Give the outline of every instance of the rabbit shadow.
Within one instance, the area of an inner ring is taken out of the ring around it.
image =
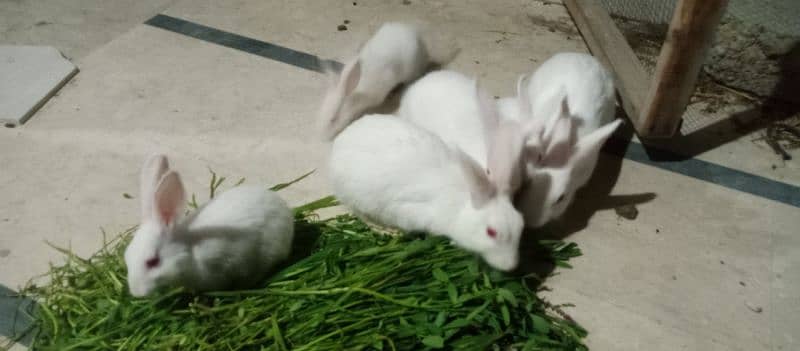
[[[539,228],[525,228],[520,243],[520,263],[517,270],[519,274],[527,275],[532,274],[540,278],[528,282],[534,286],[538,286],[552,273],[556,266],[550,250],[538,241],[543,240],[563,240],[574,234],[587,228],[589,222],[596,212],[627,205],[637,205],[649,202],[656,198],[656,193],[644,193],[625,195],[610,195],[618,180],[625,152],[632,139],[633,130],[626,124],[607,142],[599,156],[597,164],[588,183],[577,192],[572,203],[561,218],[554,220]]]
[[[295,221],[294,239],[293,237],[291,252],[289,258],[282,263],[276,266],[274,270],[270,272],[269,277],[282,270],[313,254],[318,245],[318,241],[322,233],[321,226],[308,221],[304,219],[300,220]]]
[[[561,240],[577,232],[586,229],[590,220],[596,212],[603,210],[611,210],[623,206],[644,204],[655,199],[657,194],[650,192],[622,195],[610,195],[618,180],[626,151],[632,141],[634,130],[627,124],[605,144],[599,156],[598,161],[589,182],[577,192],[573,202],[563,216],[545,226],[541,236],[546,239]]]

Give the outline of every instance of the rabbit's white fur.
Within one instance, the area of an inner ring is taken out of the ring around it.
[[[473,158],[480,165],[485,168],[487,164],[487,127],[486,122],[481,115],[481,109],[475,80],[455,71],[442,70],[429,73],[412,84],[405,92],[401,99],[398,116],[407,120],[424,129],[437,135],[448,145],[457,147]]]
[[[480,166],[488,170],[490,178],[500,192],[511,194],[519,187],[522,181],[521,152],[522,139],[518,137],[519,125],[506,121],[500,121],[494,100],[486,91],[481,88],[476,80],[454,71],[444,70],[429,73],[410,86],[402,97],[397,115],[438,136],[446,143],[452,147],[458,148],[474,159]]]
[[[155,154],[147,160],[143,168],[141,180],[142,222],[125,251],[124,257],[128,272],[128,283],[131,294],[135,296],[145,296],[162,287],[182,287],[196,291],[218,290],[251,285],[260,282],[276,264],[288,258],[293,240],[293,212],[278,195],[259,186],[238,186],[222,193],[184,219],[185,193],[179,175],[168,169],[166,157]]]
[[[499,115],[503,118],[509,120],[520,121],[519,100],[517,97],[510,96],[508,97],[502,97],[498,99],[496,103]]]
[[[514,208],[509,196],[497,192],[487,178],[482,168],[460,150],[449,147],[438,137],[405,120],[389,115],[367,115],[347,127],[334,141],[330,161],[330,169],[333,188],[338,199],[355,213],[375,222],[407,231],[424,231],[448,237],[457,245],[480,255],[492,266],[504,270],[514,269],[518,262],[518,247],[523,225],[522,217]]]
[[[535,168],[533,172],[527,173],[527,182],[521,189],[516,199],[516,204],[525,217],[526,226],[533,227],[539,227],[554,219],[560,217],[566,210],[573,200],[576,192],[589,181],[598,160],[600,149],[606,141],[622,122],[622,120],[616,120],[579,139],[570,149],[566,163],[551,167],[546,165]]]
[[[364,44],[356,58],[347,63],[339,74],[334,73],[332,69],[325,68],[331,80],[319,111],[319,119],[321,134],[325,140],[331,140],[355,119],[360,117],[367,109],[381,105],[393,88],[402,83],[410,82],[420,76],[432,62],[419,30],[414,25],[395,22],[387,22],[382,25],[373,36]]]
[[[615,90],[612,75],[592,55],[577,53],[559,53],[544,62],[531,76],[527,85],[527,102],[520,98],[503,98],[499,103],[500,114],[505,118],[538,125],[543,129],[542,139],[536,145],[542,148],[527,157],[526,166],[528,182],[517,199],[517,205],[524,214],[527,226],[538,227],[562,215],[572,201],[577,190],[588,182],[596,165],[600,148],[620,124],[621,120],[613,122],[615,107]]]
[[[544,62],[528,79],[527,90],[532,116],[520,116],[519,107],[513,107],[517,99],[511,97],[501,98],[498,104],[503,117],[518,120],[526,118],[531,118],[546,121],[559,113],[561,100],[566,92],[571,117],[577,119],[577,136],[581,137],[612,121],[614,117],[615,107],[615,90],[613,76],[599,61],[589,54],[565,52],[556,54]]]

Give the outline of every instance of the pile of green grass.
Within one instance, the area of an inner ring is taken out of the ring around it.
[[[144,299],[130,297],[128,292],[123,252],[133,230],[128,230],[106,244],[100,251],[86,260],[62,249],[67,258],[63,265],[52,267],[47,285],[30,287],[23,292],[39,302],[34,314],[36,328],[32,348],[38,350],[304,350],[340,350],[501,349],[540,350],[585,350],[582,340],[587,334],[579,325],[560,316],[558,308],[536,296],[536,291],[529,287],[530,277],[508,275],[492,270],[473,255],[451,245],[442,237],[392,236],[378,233],[349,214],[322,221],[313,216],[313,210],[336,204],[330,197],[296,208],[296,253],[289,264],[278,271],[260,289],[192,295],[177,289]],[[558,265],[581,253],[575,245],[558,242],[543,242]]]

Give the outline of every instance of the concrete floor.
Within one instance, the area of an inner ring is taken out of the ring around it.
[[[10,0],[0,2],[0,42],[6,45],[45,45],[57,47],[66,57],[78,62],[88,54],[168,7],[175,0],[117,0],[113,1],[83,0],[60,1],[56,0]]]
[[[16,288],[61,258],[43,242],[69,246],[80,254],[89,254],[101,244],[100,227],[113,234],[138,222],[138,200],[124,198],[123,193],[136,195],[138,168],[144,156],[156,150],[170,154],[173,165],[182,172],[189,191],[204,195],[210,168],[230,177],[246,177],[248,183],[276,184],[318,167],[317,173],[282,193],[294,205],[330,194],[324,167],[328,145],[314,141],[308,131],[326,81],[317,73],[142,24],[151,15],[160,13],[327,58],[344,59],[383,21],[398,19],[428,20],[442,33],[452,33],[462,51],[450,67],[479,77],[497,95],[511,94],[516,76],[531,69],[557,51],[587,51],[563,7],[528,0],[412,1],[409,6],[400,1],[312,1],[173,1],[115,2],[90,13],[80,9],[107,2],[84,0],[70,12],[57,5],[27,1],[0,3],[18,12],[0,11],[0,23],[15,23],[0,32],[18,44],[53,44],[77,59],[81,72],[22,128],[0,130],[0,271],[0,284]],[[597,350],[791,350],[800,346],[800,272],[797,207],[617,157],[604,156],[592,181],[562,222],[553,225],[581,245],[585,255],[574,261],[574,267],[548,280],[552,302],[576,304],[568,312],[589,330],[588,346]],[[749,134],[698,156],[703,160],[799,187],[800,177],[796,160],[784,163]],[[55,23],[61,10],[80,25],[59,31],[41,32],[35,24],[43,19]],[[640,213],[634,221],[617,216],[612,207],[636,202]],[[347,32],[335,29],[346,19],[350,21]],[[121,19],[96,14],[105,11]]]

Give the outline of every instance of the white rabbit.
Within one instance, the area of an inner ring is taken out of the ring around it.
[[[323,67],[330,78],[329,86],[319,111],[320,132],[325,140],[331,140],[355,119],[361,116],[367,109],[381,105],[393,88],[402,83],[410,82],[423,74],[424,70],[432,64],[428,49],[423,41],[419,31],[414,25],[393,22],[383,24],[373,36],[364,45],[357,56],[343,67],[341,74],[336,74],[328,64]]]
[[[517,197],[517,205],[524,214],[527,226],[538,227],[562,215],[573,199],[576,191],[588,182],[596,165],[600,148],[621,123],[621,119],[613,122],[615,107],[615,92],[612,75],[591,55],[575,53],[559,53],[546,61],[535,71],[527,85],[527,94],[517,94],[518,108],[513,107],[513,99],[507,98],[502,101],[500,109],[503,117],[536,126],[541,136],[539,140],[529,140],[526,162],[527,183]]]
[[[496,127],[497,121],[496,112],[491,111],[492,106],[485,109],[491,114],[485,118],[481,115],[484,108],[480,105],[486,102],[476,80],[454,71],[442,70],[429,73],[410,85],[401,98],[398,116],[408,120],[416,125],[437,135],[447,144],[459,148],[485,168],[487,163],[487,135]]]
[[[504,119],[518,121],[520,120],[519,105],[519,99],[516,97],[500,97],[496,103],[499,115]]]
[[[523,106],[526,110],[520,115],[519,108],[513,108],[515,98],[503,98],[499,104],[502,117],[518,120],[529,118],[537,119],[543,122],[552,118],[560,113],[560,104],[565,94],[568,100],[571,116],[577,120],[576,126],[577,136],[581,137],[612,121],[615,113],[615,90],[613,76],[599,61],[589,54],[565,52],[556,54],[544,62],[530,77],[527,84],[527,95],[518,94],[517,99],[522,96],[528,99],[529,106]],[[526,101],[517,101],[520,105],[524,105]],[[533,116],[523,116],[529,113]]]
[[[390,115],[367,115],[351,124],[333,142],[330,164],[333,189],[338,199],[355,213],[377,223],[409,231],[423,231],[448,237],[458,246],[481,255],[486,262],[497,269],[510,270],[517,266],[519,239],[524,225],[522,217],[515,209],[509,197],[497,191],[482,168],[460,150],[449,147],[438,137],[403,119]]]
[[[293,212],[278,195],[259,186],[238,186],[222,193],[183,220],[186,196],[179,174],[169,169],[166,157],[162,155],[153,155],[146,160],[141,175],[142,222],[125,251],[124,257],[128,272],[128,283],[131,294],[135,296],[145,296],[162,287],[183,287],[195,291],[218,290],[251,285],[261,282],[269,271],[289,256],[293,237]]]
[[[523,175],[521,164],[522,139],[518,124],[510,121],[500,121],[494,101],[486,91],[480,88],[478,81],[455,71],[443,70],[429,73],[410,86],[403,95],[398,112],[399,116],[438,136],[448,145],[460,149],[475,160],[481,167],[486,168],[490,179],[500,192],[511,194],[521,185]]]

